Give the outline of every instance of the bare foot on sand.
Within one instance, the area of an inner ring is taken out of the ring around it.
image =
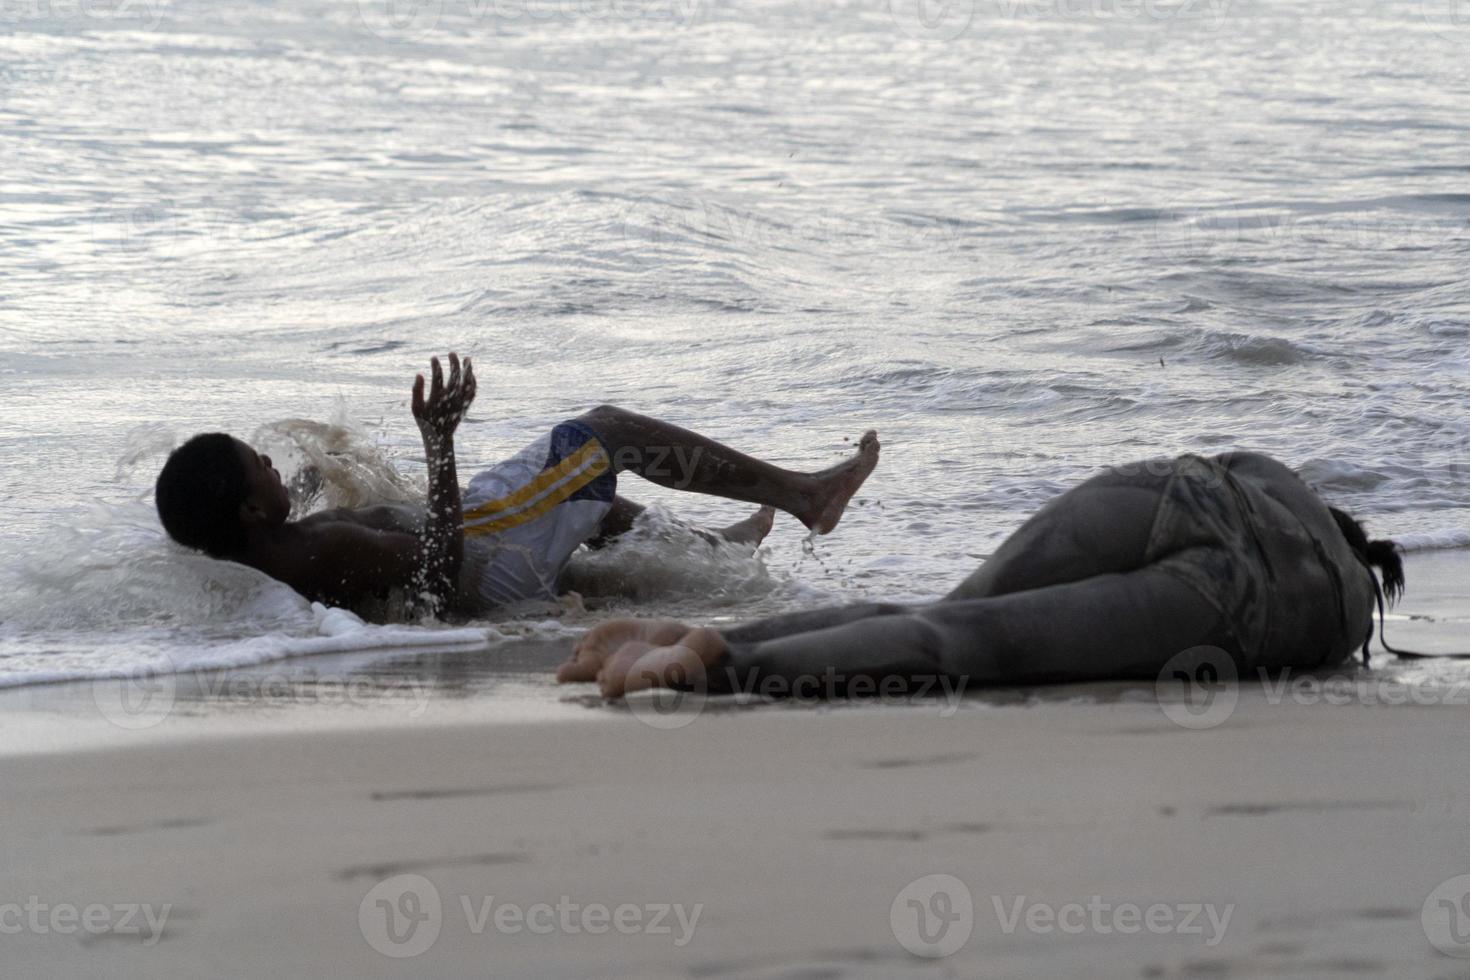
[[[821,486],[811,510],[800,518],[813,533],[825,535],[836,527],[851,499],[877,465],[881,448],[875,431],[869,430],[861,438],[857,455],[841,464],[815,475]]]
[[[727,542],[752,545],[759,545],[770,532],[774,523],[775,507],[763,506],[753,515],[718,532],[719,536]]]
[[[723,636],[713,629],[698,628],[687,631],[672,644],[659,646],[637,641],[624,644],[602,667],[596,678],[603,697],[616,698],[640,690],[653,688],[676,687],[701,691],[705,689],[708,669],[714,667],[724,655],[727,649]]]
[[[599,672],[609,658],[625,645],[635,642],[650,647],[673,643],[690,631],[688,626],[673,620],[635,619],[619,619],[604,622],[587,633],[575,644],[571,658],[558,669],[556,677],[559,683],[588,682],[596,680]]]

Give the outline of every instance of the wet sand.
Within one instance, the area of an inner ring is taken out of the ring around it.
[[[1470,692],[1445,665],[1378,668],[1283,686],[1243,683],[1234,702],[1184,703],[1147,685],[1094,685],[899,704],[745,705],[722,700],[665,714],[551,686],[546,672],[565,655],[565,644],[525,644],[488,655],[449,653],[394,659],[315,658],[218,675],[182,676],[150,691],[156,702],[124,701],[122,682],[56,685],[0,694],[7,829],[0,913],[6,975],[89,977],[305,976],[560,977],[1460,977],[1466,966],[1435,951],[1470,930],[1447,918],[1461,896],[1454,877],[1470,873],[1470,789],[1461,777]],[[1410,561],[1411,599],[1388,629],[1400,645],[1452,645],[1466,638],[1465,556],[1427,555]]]

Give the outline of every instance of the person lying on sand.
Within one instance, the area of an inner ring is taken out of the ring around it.
[[[1174,656],[1204,646],[1225,651],[1238,670],[1327,667],[1340,663],[1372,636],[1372,610],[1381,593],[1373,568],[1381,568],[1390,600],[1404,590],[1403,562],[1393,541],[1369,541],[1359,522],[1328,506],[1286,466],[1262,454],[1236,453],[1207,458],[1188,455],[1108,470],[1052,500],[1003,543],[993,556],[946,597],[930,605],[865,604],[784,615],[725,630],[695,629],[673,621],[614,620],[585,634],[556,676],[562,682],[597,682],[609,698],[644,688],[704,686],[711,692],[837,690],[858,677],[871,692],[876,681],[910,690],[946,677],[981,686],[1156,678]]]
[[[291,522],[289,495],[269,457],[223,433],[198,434],[170,455],[157,480],[154,496],[162,525],[177,543],[258,569],[316,601],[350,607],[399,589],[432,607],[474,612],[528,598],[554,598],[562,570],[579,544],[602,545],[630,529],[643,507],[617,495],[617,474],[627,470],[663,486],[758,504],[757,513],[708,537],[755,545],[770,531],[776,508],[794,516],[817,535],[836,528],[850,500],[876,466],[880,448],[875,432],[866,432],[854,457],[814,474],[789,471],[745,455],[688,430],[609,405],[557,425],[517,455],[474,476],[462,493],[457,478],[454,433],[475,397],[476,381],[471,361],[450,353],[447,382],[437,357],[432,359],[429,391],[418,374],[412,390],[412,411],[423,438],[429,481],[426,507],[383,506],[325,511]]]

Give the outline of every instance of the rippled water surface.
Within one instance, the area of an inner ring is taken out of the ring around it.
[[[0,576],[0,674],[13,679],[238,649],[241,639],[310,637],[319,624],[297,596],[166,546],[151,515],[150,483],[171,441],[207,427],[249,435],[280,419],[345,420],[408,476],[418,466],[407,385],[430,354],[453,348],[476,356],[482,393],[461,441],[462,472],[512,453],[558,419],[605,401],[666,417],[791,467],[829,466],[867,426],[883,435],[884,462],[837,533],[809,548],[794,521],[780,523],[761,559],[704,558],[652,540],[623,555],[641,610],[727,616],[825,598],[935,596],[957,580],[1029,512],[1100,465],[1159,453],[1251,447],[1279,454],[1380,531],[1423,545],[1470,543],[1470,16],[1449,0],[1326,3],[1120,0],[860,0],[626,0],[191,2],[0,0]],[[629,477],[623,491],[692,520],[729,523],[744,505],[653,490]]]

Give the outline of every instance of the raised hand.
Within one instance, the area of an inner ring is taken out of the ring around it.
[[[439,359],[435,357],[431,359],[431,385],[426,399],[424,391],[424,378],[422,374],[416,376],[412,396],[412,412],[425,440],[440,443],[449,441],[473,401],[476,391],[476,383],[471,361],[468,357],[464,360],[462,374],[460,360],[455,352],[448,354],[451,371],[446,385]]]

